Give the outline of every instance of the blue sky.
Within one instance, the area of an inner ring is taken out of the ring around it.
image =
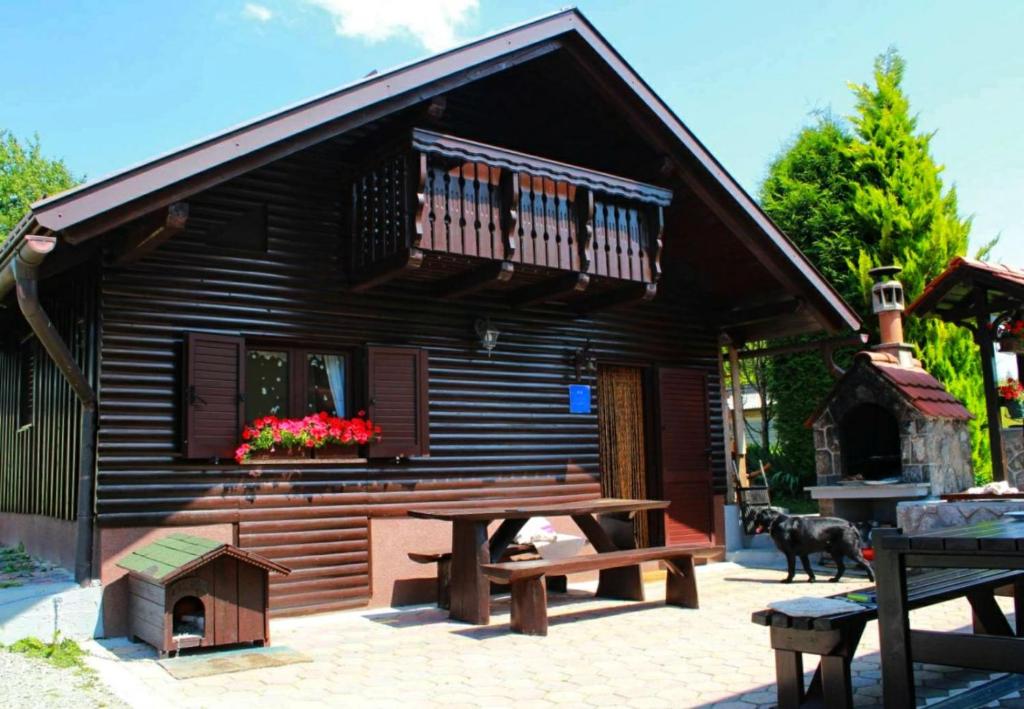
[[[895,44],[910,63],[905,85],[923,129],[935,130],[934,153],[959,191],[962,212],[974,215],[973,239],[976,244],[1002,233],[997,259],[1024,265],[1024,54],[1018,50],[1024,19],[1024,2],[712,2],[583,0],[580,8],[750,192],[755,192],[769,161],[817,109],[847,115],[853,104],[845,82],[869,80],[873,56]],[[538,0],[252,0],[20,2],[0,0],[0,64],[7,69],[0,90],[0,126],[23,136],[38,132],[47,153],[64,158],[74,171],[95,178],[366,75],[420,57],[455,41],[478,36],[560,8],[562,2]]]

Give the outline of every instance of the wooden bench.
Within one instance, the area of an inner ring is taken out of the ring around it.
[[[853,707],[851,664],[866,623],[877,618],[877,604],[865,601],[859,611],[815,618],[788,615],[771,609],[754,612],[752,622],[771,628],[771,645],[775,653],[778,702],[779,709],[788,709],[812,704],[830,707]],[[966,596],[973,610],[975,632],[996,635],[1014,635],[994,596],[995,589],[1008,585],[1014,586],[1019,604],[1024,593],[1024,575],[1020,571],[943,569],[909,576],[907,580],[909,609],[914,609]],[[809,687],[804,689],[802,653],[820,654],[820,662]],[[846,600],[848,594],[874,594],[874,586],[830,597]],[[1024,634],[1024,620],[1018,616],[1016,634]]]
[[[642,579],[639,564],[646,561],[663,561],[667,568],[666,603],[683,607],[698,608],[698,596],[694,570],[695,564],[704,564],[718,549],[671,546],[613,551],[558,560],[541,560],[517,561],[482,565],[484,575],[492,581],[509,584],[511,588],[511,627],[514,632],[530,635],[547,635],[548,624],[546,594],[542,579],[547,575],[561,575],[591,571],[602,571],[597,596],[630,600],[644,600]]]
[[[437,592],[437,607],[446,610],[450,608],[451,562],[452,556],[451,552],[427,553],[410,552],[407,557],[415,563],[424,564],[437,564],[436,588]],[[528,554],[536,559],[540,558],[532,544],[510,544],[501,555],[504,560],[508,560],[512,557]],[[565,576],[552,576],[547,579],[547,590],[554,592],[567,592],[567,581]]]

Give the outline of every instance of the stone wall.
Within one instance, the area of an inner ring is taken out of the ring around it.
[[[1024,499],[1010,500],[988,500],[947,502],[935,500],[902,502],[897,505],[897,525],[907,534],[923,532],[935,529],[967,525],[999,518],[1011,511],[1024,510]]]
[[[1002,430],[1004,455],[1007,466],[1007,481],[1020,489],[1024,489],[1024,427],[1015,427]]]
[[[969,429],[965,421],[916,417],[912,424],[905,427],[901,436],[903,477],[906,482],[930,482],[932,495],[937,496],[949,493],[963,492],[974,484]]]

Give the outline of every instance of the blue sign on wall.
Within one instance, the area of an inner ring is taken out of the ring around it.
[[[569,413],[574,414],[591,414],[591,387],[588,385],[569,385]]]

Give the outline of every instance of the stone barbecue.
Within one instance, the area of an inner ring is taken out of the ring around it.
[[[875,269],[872,274],[884,278],[873,287],[873,306],[880,319],[881,343],[870,350],[856,354],[853,365],[841,376],[821,407],[807,421],[815,436],[817,486],[809,488],[824,515],[836,515],[857,522],[895,523],[897,502],[960,492],[973,485],[970,440],[967,423],[972,414],[914,359],[912,348],[903,342],[902,325],[903,294],[901,284],[891,278],[899,269],[889,268]]]

